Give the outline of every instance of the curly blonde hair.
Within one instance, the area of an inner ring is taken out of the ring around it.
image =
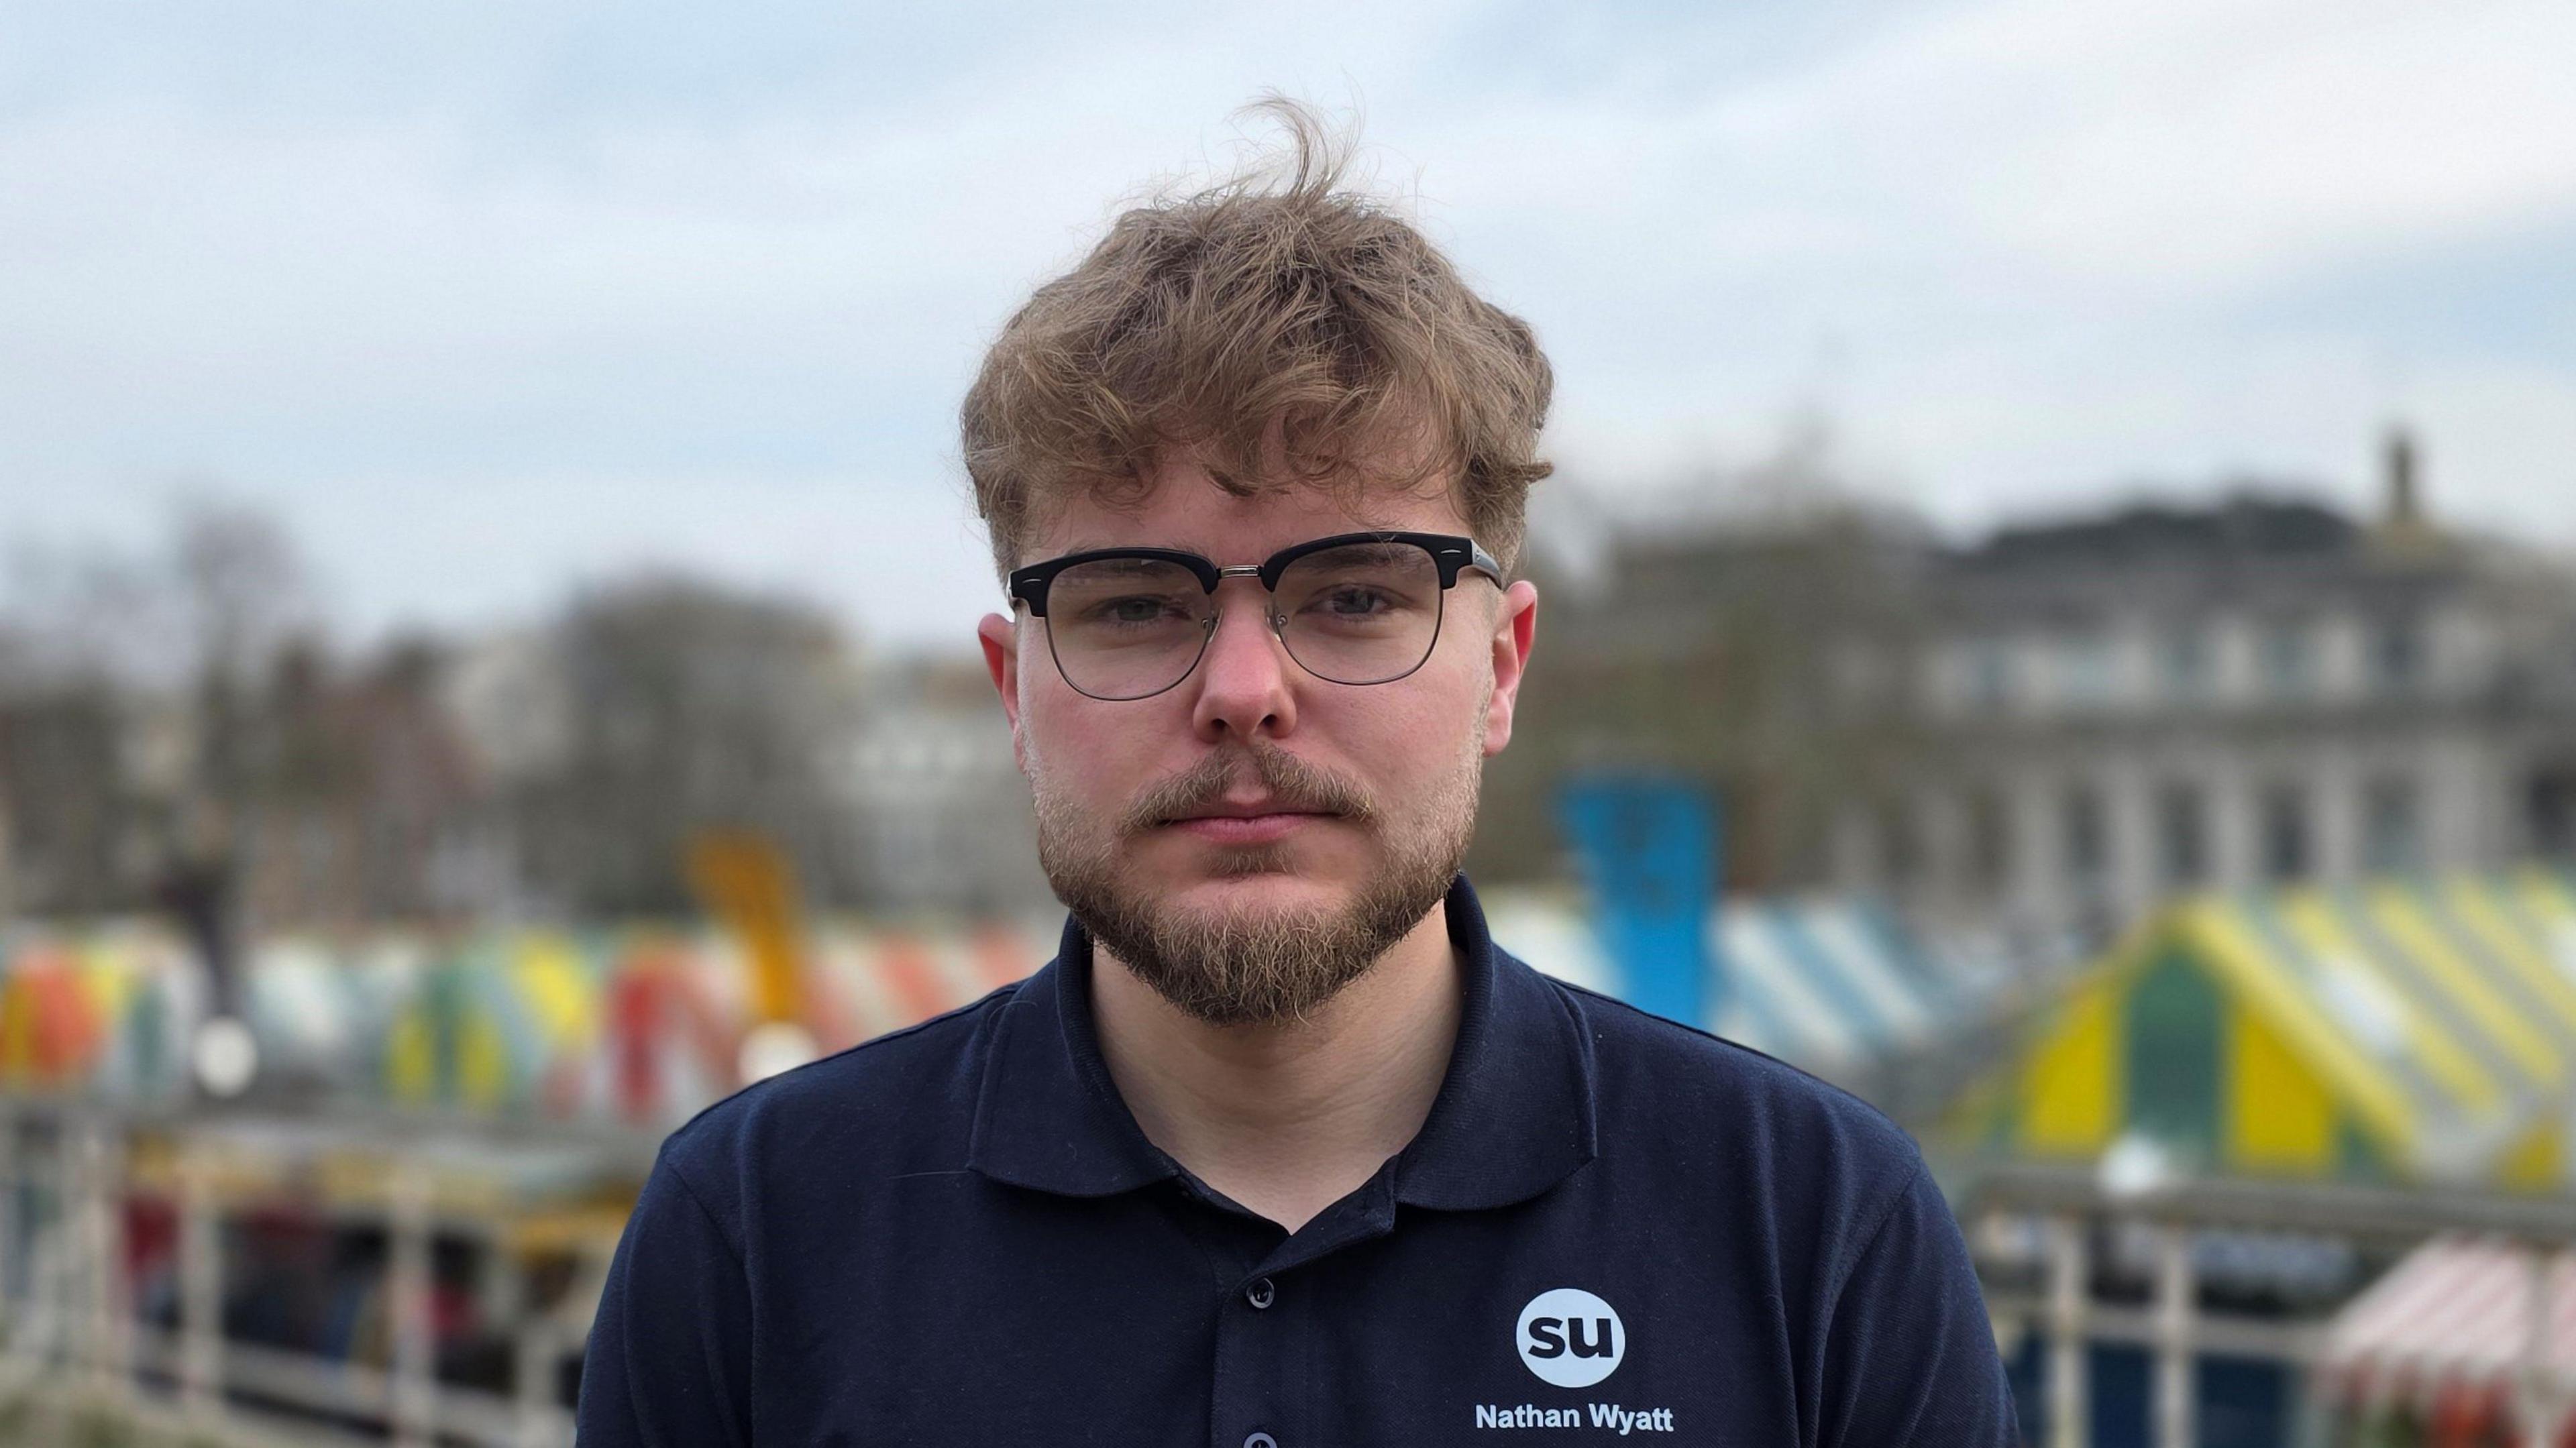
[[[1050,502],[1080,488],[1116,506],[1140,500],[1159,454],[1185,446],[1230,493],[1293,485],[1361,491],[1438,482],[1452,488],[1477,539],[1509,569],[1522,542],[1528,488],[1552,470],[1535,452],[1552,393],[1552,372],[1527,323],[1478,296],[1422,233],[1379,200],[1343,188],[1353,148],[1301,104],[1274,97],[1253,107],[1283,123],[1294,148],[1284,161],[1253,168],[1211,189],[1125,211],[1077,267],[1040,287],[1001,329],[960,409],[964,458],[1000,571],[1018,566],[1026,538]]]

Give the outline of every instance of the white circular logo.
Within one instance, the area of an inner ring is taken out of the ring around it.
[[[1537,1377],[1557,1387],[1586,1388],[1605,1379],[1619,1366],[1627,1346],[1624,1327],[1617,1313],[1601,1297],[1576,1288],[1558,1288],[1538,1294],[1521,1312],[1516,1330],[1516,1344],[1523,1362]]]

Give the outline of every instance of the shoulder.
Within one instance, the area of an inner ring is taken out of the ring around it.
[[[857,1045],[743,1088],[699,1112],[663,1141],[655,1170],[675,1175],[719,1220],[735,1227],[744,1204],[759,1200],[772,1173],[810,1176],[817,1162],[831,1162],[859,1177],[899,1171],[916,1162],[926,1169],[954,1166],[962,1159],[972,1120],[982,1044],[1026,981],[1006,986],[967,1006]]]
[[[1599,1133],[1604,1157],[1623,1156],[1657,1177],[1692,1176],[1711,1191],[1754,1191],[1770,1209],[1831,1212],[1846,1221],[1881,1217],[1916,1184],[1924,1167],[1915,1141],[1881,1111],[1836,1086],[1756,1050],[1551,977],[1543,977],[1576,1022],[1590,1048]]]

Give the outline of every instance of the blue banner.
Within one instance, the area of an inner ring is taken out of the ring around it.
[[[1560,796],[1561,819],[1578,853],[1594,903],[1596,931],[1619,979],[1621,996],[1641,1009],[1704,1029],[1713,1026],[1721,1006],[1721,984],[1711,962],[1706,931],[1720,848],[1717,808],[1704,791],[1687,780],[1651,776],[1595,776],[1571,782]]]

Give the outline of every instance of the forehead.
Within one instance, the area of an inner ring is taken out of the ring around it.
[[[1293,484],[1260,488],[1246,495],[1227,491],[1194,466],[1161,467],[1147,489],[1133,499],[1105,500],[1082,492],[1062,499],[1031,531],[1025,561],[1102,547],[1146,546],[1188,549],[1223,562],[1255,562],[1269,553],[1312,538],[1353,531],[1391,530],[1462,534],[1470,532],[1452,490],[1435,482],[1416,488],[1353,489]]]

